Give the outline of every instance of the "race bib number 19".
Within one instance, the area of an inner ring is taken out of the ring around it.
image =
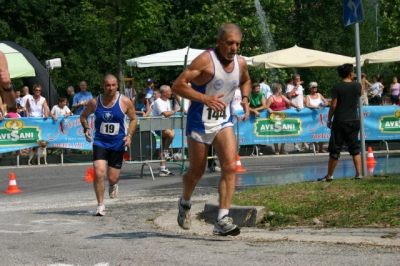
[[[100,132],[101,134],[110,135],[117,135],[119,133],[120,125],[119,123],[107,123],[103,122],[100,127]]]

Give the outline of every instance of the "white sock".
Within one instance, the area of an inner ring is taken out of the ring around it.
[[[191,207],[192,203],[191,200],[187,201],[182,197],[180,203],[182,206]]]
[[[229,211],[228,209],[219,209],[218,215],[218,219],[217,220],[223,219],[222,218],[226,215],[228,215]]]
[[[160,166],[160,171],[164,171],[166,168],[166,166]]]

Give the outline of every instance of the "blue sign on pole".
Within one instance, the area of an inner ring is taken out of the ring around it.
[[[362,1],[360,0],[343,0],[343,18],[344,26],[348,26],[353,24],[364,20],[364,16],[363,12]]]

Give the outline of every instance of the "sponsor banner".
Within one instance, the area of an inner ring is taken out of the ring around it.
[[[329,108],[319,109],[311,109],[305,108],[300,111],[293,109],[285,110],[281,112],[274,112],[270,114],[266,111],[260,112],[260,117],[250,116],[247,121],[240,121],[244,111],[238,111],[236,115],[239,122],[235,122],[234,128],[238,138],[239,145],[247,145],[281,143],[302,142],[328,142],[330,135],[330,129],[326,125]],[[78,115],[65,118],[61,117],[56,122],[51,118],[46,119],[36,118],[5,119],[0,122],[0,153],[38,146],[38,140],[44,140],[49,142],[48,147],[53,147],[86,150],[92,150],[92,145],[85,139]],[[400,139],[400,110],[398,106],[363,106],[365,135],[365,140],[393,140]],[[182,148],[182,138],[184,146],[187,147],[187,139],[181,129],[174,129],[175,135],[171,148]],[[94,116],[89,116],[89,124],[93,137],[94,121]]]
[[[71,116],[67,117],[59,117],[57,121],[55,121],[51,118],[46,119],[40,118],[30,118],[4,119],[0,124],[0,153],[8,152],[30,147],[38,146],[38,141],[43,140],[49,142],[48,147],[66,148],[84,150],[92,150],[91,143],[87,142],[83,133],[80,121],[79,116]],[[89,118],[89,125],[92,131],[94,128],[94,115]]]

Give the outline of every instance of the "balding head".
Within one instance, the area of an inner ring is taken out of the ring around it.
[[[241,36],[242,36],[242,32],[241,30],[236,24],[232,23],[226,23],[222,25],[221,25],[219,29],[218,30],[218,37],[221,41],[225,41],[226,37],[226,33],[231,33],[238,34]]]

